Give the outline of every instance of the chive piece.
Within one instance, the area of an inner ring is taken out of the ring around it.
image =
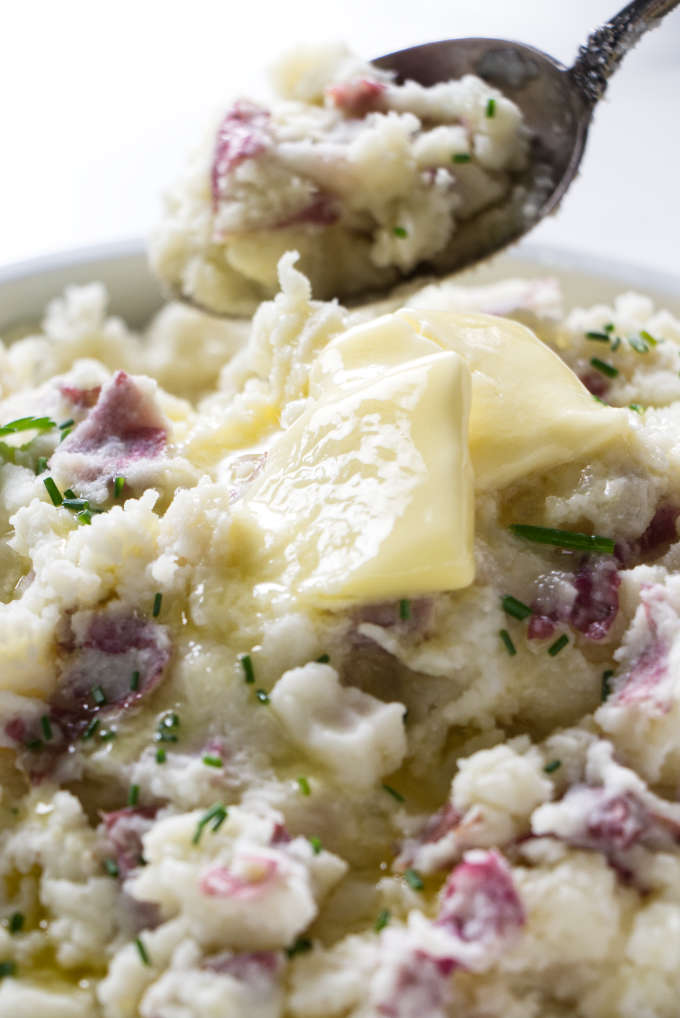
[[[601,682],[601,696],[602,702],[607,700],[611,693],[611,680],[614,674],[614,670],[606,670],[602,673]]]
[[[600,404],[604,406],[608,406],[608,404],[600,397],[594,394],[591,394],[593,399]]]
[[[606,324],[603,327],[604,332],[609,333],[613,332],[615,328],[614,323],[610,322]]]
[[[63,500],[58,488],[52,477],[43,478],[44,485],[49,495],[53,505],[57,507],[61,505]]]
[[[111,858],[105,858],[103,864],[104,868],[109,876],[116,878],[119,876],[119,868],[117,863],[115,859]]]
[[[48,715],[43,715],[40,720],[42,730],[45,741],[49,741],[51,739],[53,734],[50,719]]]
[[[24,926],[25,918],[23,914],[19,912],[15,912],[10,916],[8,924],[9,932],[13,935],[20,932]]]
[[[606,537],[537,526],[514,524],[508,528],[517,536],[535,543],[543,544],[566,549],[599,552],[605,554],[613,554],[615,546],[615,540]]]
[[[543,769],[545,773],[549,774],[553,773],[561,767],[561,760],[555,759],[545,765]]]
[[[157,764],[162,764],[166,762],[166,750],[162,747],[158,747],[156,751],[155,757]]]
[[[308,952],[312,947],[312,943],[310,939],[305,937],[299,937],[286,951],[288,958],[291,958],[298,954]]]
[[[28,430],[50,430],[55,427],[55,423],[50,417],[39,417],[27,416],[10,422],[0,428],[0,436],[6,435]]]
[[[39,475],[44,472],[47,468],[48,458],[44,456],[40,456],[37,461],[36,470],[36,474]]]
[[[562,634],[548,649],[548,654],[552,657],[556,656],[569,642],[568,636],[566,634]]]
[[[139,785],[135,784],[132,784],[129,789],[128,796],[128,806],[137,806],[139,799],[139,791],[140,793]]]
[[[420,891],[424,889],[424,884],[420,874],[415,869],[409,868],[404,872],[404,878],[409,885],[413,890]]]
[[[509,655],[511,656],[515,656],[517,652],[516,648],[508,631],[504,629],[499,631],[499,635],[505,646]]]
[[[405,802],[405,797],[390,785],[383,783],[382,788],[398,802],[402,803]]]
[[[100,724],[100,719],[97,717],[93,717],[90,721],[87,726],[83,732],[82,737],[84,739],[89,739],[93,736]]]
[[[246,683],[253,684],[255,680],[254,671],[252,660],[249,654],[243,654],[240,659]]]
[[[393,231],[394,235],[401,238],[404,238],[408,236],[407,230],[401,226],[394,226]]]
[[[62,502],[63,507],[72,511],[80,511],[89,507],[88,500],[80,497],[67,497],[65,492]]]
[[[69,419],[58,425],[59,430],[69,429],[73,427],[75,423],[74,419]]]
[[[316,663],[329,663],[330,661],[330,656],[326,653],[324,653],[316,659]]]
[[[263,704],[267,704],[270,702],[268,693],[262,689],[258,689],[255,694],[258,701]]]
[[[125,484],[125,478],[122,476],[116,476],[114,480],[114,486],[113,493],[115,499],[119,499],[122,495]]]
[[[130,691],[136,691],[139,689],[140,679],[140,674],[139,670],[132,671],[130,682]]]
[[[659,340],[653,337],[648,331],[644,330],[640,330],[640,336],[650,347],[654,347],[658,345]]]
[[[310,836],[308,839],[313,850],[314,855],[319,855],[322,851],[322,843],[320,838],[316,836]]]
[[[467,163],[471,161],[471,155],[468,153],[456,153],[452,155],[451,159],[453,163],[460,164]]]
[[[7,977],[14,976],[16,973],[16,965],[14,961],[0,961],[0,979]]]
[[[391,914],[389,909],[383,909],[379,914],[375,921],[374,926],[375,931],[378,932],[382,931],[388,924],[390,920]]]
[[[163,715],[158,722],[155,737],[155,741],[160,742],[178,742],[177,730],[180,726],[180,717],[174,712],[170,712]]]
[[[400,620],[405,621],[411,619],[411,601],[408,599],[401,599],[399,602],[399,616]]]
[[[223,760],[219,757],[212,755],[207,754],[202,757],[202,761],[204,765],[216,768],[221,768],[223,765]]]
[[[593,331],[589,331],[585,333],[586,338],[590,340],[609,343],[610,338],[607,332]]]
[[[40,739],[31,739],[26,744],[26,749],[32,752],[36,752],[40,751],[43,747],[43,741]]]
[[[512,596],[508,595],[502,598],[502,605],[504,612],[517,619],[522,620],[532,615],[532,609],[522,602]]]
[[[310,796],[311,790],[309,782],[307,778],[303,776],[299,776],[297,780],[298,785],[303,796]]]
[[[162,596],[163,596],[161,592],[157,592],[154,597],[152,612],[153,617],[156,618],[159,616],[161,610],[162,602]]]
[[[618,376],[619,370],[609,363],[604,361],[596,357],[594,357],[589,360],[592,367],[593,367],[601,373],[610,378],[614,378]]]
[[[140,958],[142,962],[145,966],[150,966],[151,964],[149,956],[145,946],[143,942],[140,937],[136,937],[134,942],[138,952]]]
[[[611,348],[612,352],[616,352],[621,344],[621,339],[618,335],[612,340]]]
[[[87,508],[77,513],[76,519],[79,524],[90,525],[92,518],[92,512]]]
[[[634,403],[628,405],[629,409],[640,415],[643,413],[644,408],[640,404]]]
[[[490,98],[486,105],[486,118],[492,118],[495,116],[496,106],[496,101],[494,98]]]
[[[106,730],[101,730],[99,734],[100,740],[105,742],[110,741],[116,738],[117,734],[116,729],[108,729]]]
[[[64,491],[64,497],[70,499],[76,498],[77,497],[75,493],[72,489],[69,488]]]
[[[92,689],[92,696],[94,701],[97,706],[101,706],[107,703],[105,694],[100,684]]]
[[[211,823],[213,832],[217,831],[227,817],[228,813],[227,809],[220,803],[215,803],[199,820],[197,824],[196,830],[192,838],[192,844],[197,845],[199,842],[205,827]]]
[[[646,341],[640,337],[633,337],[628,339],[631,348],[640,354],[645,354],[650,352],[650,346]]]

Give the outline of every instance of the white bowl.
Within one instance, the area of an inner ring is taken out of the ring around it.
[[[47,302],[70,284],[81,284],[98,279],[106,285],[110,294],[110,311],[125,318],[132,327],[141,327],[162,304],[161,292],[148,267],[142,241],[137,240],[66,252],[16,264],[0,270],[0,334],[9,327],[38,321]],[[512,276],[556,276],[561,282],[567,307],[609,302],[619,293],[630,289],[648,295],[658,304],[680,315],[680,279],[675,276],[621,261],[564,251],[544,246],[522,244],[477,268],[458,275],[459,282],[478,284]]]

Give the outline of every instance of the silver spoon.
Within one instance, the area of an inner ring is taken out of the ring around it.
[[[398,83],[410,79],[427,86],[473,74],[499,89],[520,108],[531,137],[531,151],[527,169],[518,180],[509,198],[458,225],[448,245],[432,259],[419,264],[401,280],[456,272],[491,256],[521,237],[558,206],[579,168],[595,106],[606,90],[607,82],[623,58],[646,31],[658,25],[665,14],[677,6],[680,0],[634,0],[589,36],[571,69],[534,47],[506,40],[482,38],[453,39],[410,47],[373,60],[377,67],[395,72]],[[173,297],[215,314],[185,294],[174,291]],[[383,295],[374,292],[352,300],[350,304]]]
[[[608,80],[624,57],[646,31],[657,26],[665,15],[678,5],[680,0],[634,0],[588,37],[571,69],[532,46],[505,40],[482,38],[453,39],[411,47],[373,60],[375,66],[396,72],[398,82],[411,79],[427,86],[473,73],[497,88],[520,107],[532,138],[529,167],[510,201],[457,228],[448,247],[427,264],[420,264],[412,275],[433,272],[437,274],[459,270],[492,255],[517,240],[557,207],[579,169],[595,107],[606,91]]]

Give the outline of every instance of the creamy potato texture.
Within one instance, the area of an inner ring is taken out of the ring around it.
[[[106,295],[98,284],[71,290],[49,306],[41,330],[0,348],[0,760],[2,765],[0,1016],[67,1018],[417,1018],[628,1018],[676,1016],[680,985],[680,815],[679,788],[680,516],[680,323],[639,295],[565,314],[555,281],[519,279],[467,290],[445,281],[354,310],[317,300],[291,252],[279,264],[280,292],[248,322],[221,322],[179,305],[168,305],[141,336],[106,315]]]

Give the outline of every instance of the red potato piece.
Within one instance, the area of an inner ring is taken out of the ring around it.
[[[215,208],[222,197],[225,179],[233,169],[245,160],[256,157],[268,149],[271,144],[271,135],[269,129],[270,114],[267,110],[247,100],[238,100],[227,112],[221,122],[217,133],[211,173],[213,204]]]

